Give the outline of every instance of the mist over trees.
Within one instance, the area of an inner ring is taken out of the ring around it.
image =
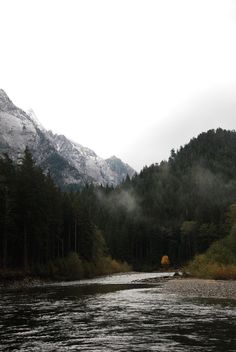
[[[104,260],[110,254],[113,258],[130,263],[135,269],[158,268],[161,264],[161,258],[165,255],[169,256],[171,266],[178,266],[187,262],[197,254],[205,252],[213,242],[226,236],[230,230],[227,216],[229,207],[236,202],[236,132],[217,129],[199,135],[177,151],[172,150],[169,160],[147,167],[131,179],[127,177],[121,185],[117,187],[86,185],[81,191],[63,192],[54,184],[49,172],[46,176],[36,164],[27,148],[23,158],[18,164],[14,164],[7,155],[0,159],[0,244],[1,266],[5,268],[22,268],[26,270],[33,270],[68,257],[79,265],[83,263],[93,263],[93,268],[99,265],[103,267],[110,265],[112,260]]]
[[[206,251],[211,243],[227,235],[229,230],[227,226],[226,215],[228,207],[236,201],[236,132],[219,129],[208,131],[191,140],[190,143],[176,151],[172,150],[169,160],[143,168],[139,175],[135,175],[131,181],[128,177],[117,189],[100,188],[99,190],[87,189],[83,193],[93,194],[93,200],[90,204],[91,212],[93,219],[103,231],[109,250],[113,256],[132,263],[135,268],[154,267],[160,265],[162,255],[168,255],[172,264],[177,266],[187,262],[197,254]],[[95,204],[99,200],[99,205]]]

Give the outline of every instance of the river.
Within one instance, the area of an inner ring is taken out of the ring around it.
[[[173,351],[177,352],[192,351],[236,352],[236,301],[223,299],[188,298],[166,293],[162,289],[163,283],[153,284],[137,283],[133,281],[157,276],[163,274],[153,273],[131,273],[73,282],[63,282],[22,289],[0,289],[0,351],[53,351],[57,352],[72,351],[143,351]]]

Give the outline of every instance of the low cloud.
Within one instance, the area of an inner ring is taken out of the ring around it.
[[[140,213],[140,207],[139,203],[138,198],[133,190],[118,190],[108,195],[104,195],[101,191],[98,191],[97,194],[99,201],[110,210],[114,211],[118,208],[122,209],[129,214],[131,214],[136,213],[134,214]]]

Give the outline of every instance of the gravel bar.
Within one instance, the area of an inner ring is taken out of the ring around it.
[[[171,293],[183,296],[194,297],[215,298],[219,298],[236,299],[236,281],[210,280],[190,278],[185,278],[183,279],[174,279],[166,281],[163,286],[163,291],[167,293]]]

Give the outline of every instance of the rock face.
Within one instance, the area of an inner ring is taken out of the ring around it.
[[[21,158],[27,145],[32,153],[35,160],[45,171],[49,170],[56,183],[61,186],[72,185],[76,185],[83,186],[86,182],[105,185],[107,184],[117,186],[128,174],[131,178],[135,172],[131,167],[115,157],[105,160],[97,156],[95,152],[68,139],[63,135],[54,134],[50,131],[46,131],[37,119],[32,110],[26,112],[15,106],[4,91],[0,88],[0,154],[6,153],[16,161]]]
[[[106,163],[108,164],[110,168],[117,176],[116,183],[118,184],[122,182],[127,176],[131,177],[134,175],[135,171],[126,163],[125,163],[120,159],[115,156],[109,157],[111,158],[106,159]]]
[[[31,148],[37,149],[40,143],[40,135],[38,130],[36,126],[27,114],[22,110],[16,107],[10,100],[4,91],[0,89],[0,142],[1,152],[7,152],[15,159],[20,156],[27,145]]]

